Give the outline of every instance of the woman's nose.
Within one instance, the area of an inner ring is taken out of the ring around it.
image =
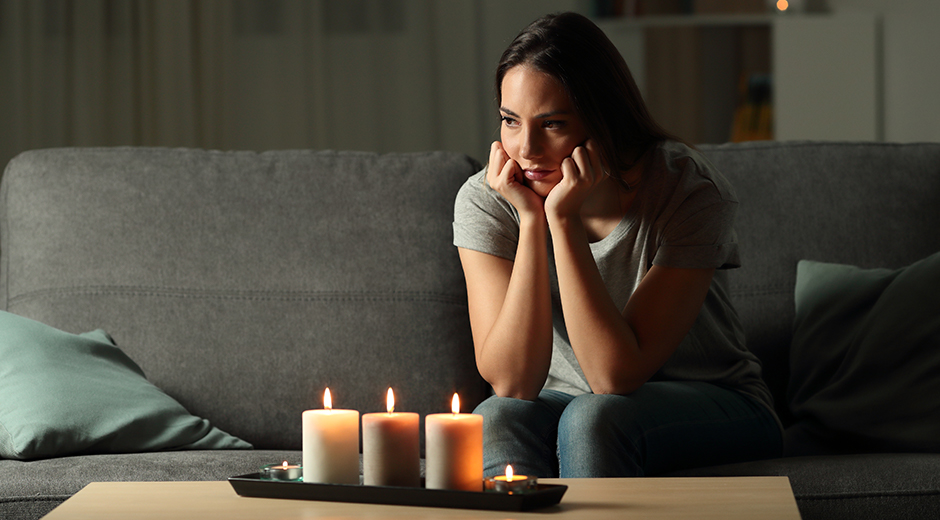
[[[520,150],[520,154],[521,158],[529,159],[541,157],[542,152],[542,145],[537,131],[530,129],[525,129],[521,137]]]

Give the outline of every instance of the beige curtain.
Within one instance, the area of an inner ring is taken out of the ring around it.
[[[4,78],[0,85],[0,102],[3,123],[0,127],[0,142],[4,157],[23,149],[54,146],[141,145],[183,146],[217,146],[223,143],[226,68],[233,50],[233,31],[225,29],[233,17],[232,2],[188,2],[184,0],[138,1],[116,0],[5,0],[0,3],[0,65]]]
[[[401,151],[452,149],[480,157],[491,129],[486,94],[490,67],[480,65],[481,3],[473,0],[0,0],[0,164],[24,150],[43,147],[136,145],[228,149],[326,148]]]

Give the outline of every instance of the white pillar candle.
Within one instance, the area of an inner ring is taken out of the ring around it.
[[[365,485],[418,487],[420,483],[420,463],[419,418],[417,413],[408,413],[394,412],[394,395],[390,387],[387,394],[387,413],[374,413],[364,414],[362,418],[363,453],[363,476]]]
[[[355,410],[332,410],[331,396],[327,388],[324,397],[324,409],[303,411],[302,418],[303,482],[346,484],[359,484],[359,412]]]
[[[425,422],[426,448],[426,489],[445,489],[475,491],[481,491],[483,487],[483,419],[481,415],[459,413],[459,399],[455,393],[452,404],[452,414],[433,414],[426,416]]]

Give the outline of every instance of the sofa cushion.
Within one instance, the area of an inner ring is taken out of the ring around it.
[[[673,477],[732,476],[788,476],[803,520],[866,520],[903,518],[907,520],[934,520],[940,507],[940,454],[905,454],[869,454],[792,457],[684,470],[668,475]]]
[[[91,482],[130,481],[189,481],[224,480],[230,477],[256,472],[262,466],[287,460],[292,463],[301,461],[302,455],[300,451],[266,450],[187,450],[180,451],[122,454],[82,455],[30,461],[0,460],[0,520],[35,520],[40,518]]]
[[[399,154],[297,150],[260,153],[148,148],[72,148],[28,151],[11,161],[3,177],[0,200],[0,308],[73,333],[104,328],[155,384],[194,414],[262,449],[301,449],[301,412],[321,407],[324,387],[332,389],[335,407],[384,412],[386,389],[393,386],[401,410],[426,414],[449,410],[450,396],[457,391],[468,410],[487,396],[488,388],[475,367],[464,280],[452,234],[453,200],[459,188],[480,166],[462,154],[439,152]]]
[[[794,288],[797,262],[802,259],[857,265],[864,268],[901,268],[940,250],[940,143],[802,142],[759,141],[718,145],[703,145],[701,149],[733,185],[740,203],[735,224],[743,267],[727,272],[729,293],[744,325],[748,348],[762,360],[764,377],[774,396],[778,414],[786,426],[793,420],[786,403],[789,377],[789,354],[794,316]]]
[[[104,331],[99,330],[79,335],[70,334],[29,319],[0,310],[0,417],[0,457],[11,459],[31,459],[62,456],[80,453],[122,453],[176,449],[224,449],[251,448],[249,444],[212,426],[205,420],[190,414],[177,402],[148,381],[139,367],[115,345]]]
[[[797,422],[787,432],[787,452],[794,455],[833,452],[908,451],[940,452],[940,336],[940,252],[900,269],[861,269],[855,266],[808,261],[799,261],[795,291],[796,315],[791,355],[790,405]]]

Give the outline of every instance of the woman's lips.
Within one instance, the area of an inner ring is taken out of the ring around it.
[[[531,181],[537,182],[542,180],[550,175],[555,170],[541,169],[534,169],[530,170],[524,170],[524,174],[525,178]]]

